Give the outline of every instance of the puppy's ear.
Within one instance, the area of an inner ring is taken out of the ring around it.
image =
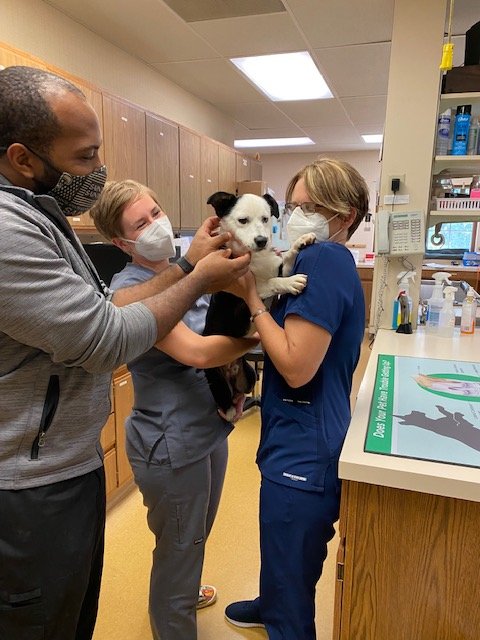
[[[233,194],[225,192],[220,191],[213,194],[208,198],[207,203],[213,206],[218,217],[221,218],[229,213],[235,205],[237,201],[237,197]]]
[[[267,193],[262,196],[266,201],[269,205],[271,210],[271,215],[277,218],[278,220],[279,216],[279,209],[278,205],[276,201],[270,194]]]

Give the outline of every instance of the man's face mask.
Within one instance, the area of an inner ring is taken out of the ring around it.
[[[167,216],[163,216],[155,220],[144,229],[139,235],[135,241],[122,238],[126,242],[134,244],[137,253],[148,260],[154,262],[169,258],[176,255],[173,232],[171,224]]]
[[[104,187],[107,177],[107,170],[105,164],[86,175],[79,176],[57,170],[48,160],[28,147],[27,148],[43,161],[45,170],[42,179],[36,181],[35,193],[53,196],[65,216],[69,216],[84,212],[90,209],[99,197]]]

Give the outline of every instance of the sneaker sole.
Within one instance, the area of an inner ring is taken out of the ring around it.
[[[265,624],[258,622],[251,622],[251,623],[234,620],[225,615],[225,619],[231,624],[238,627],[245,628],[265,628]]]

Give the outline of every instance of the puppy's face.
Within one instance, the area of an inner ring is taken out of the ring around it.
[[[213,205],[221,221],[220,225],[223,231],[229,231],[232,235],[232,239],[229,244],[234,255],[241,255],[247,251],[256,252],[271,248],[271,215],[276,213],[272,210],[272,204],[263,197],[252,194],[245,194],[237,198],[231,194],[222,194],[230,198],[222,197],[215,193],[208,202]]]

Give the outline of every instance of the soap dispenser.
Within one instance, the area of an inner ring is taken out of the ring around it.
[[[442,310],[440,311],[439,322],[439,329],[438,334],[440,337],[451,338],[453,337],[455,324],[455,314],[453,305],[455,297],[455,292],[457,291],[457,287],[449,286],[444,287],[444,294],[445,298]]]
[[[409,281],[414,281],[416,273],[414,270],[400,272],[397,276],[398,291],[397,296],[393,303],[392,326],[398,333],[412,333],[411,329],[412,315],[412,301],[409,292]],[[411,326],[409,331],[407,327],[400,328],[402,324]]]
[[[440,312],[442,311],[444,304],[443,289],[444,283],[451,284],[450,280],[451,274],[444,272],[435,272],[432,276],[435,282],[431,298],[427,300],[428,307],[427,310],[426,329],[427,333],[438,334],[440,318]]]

